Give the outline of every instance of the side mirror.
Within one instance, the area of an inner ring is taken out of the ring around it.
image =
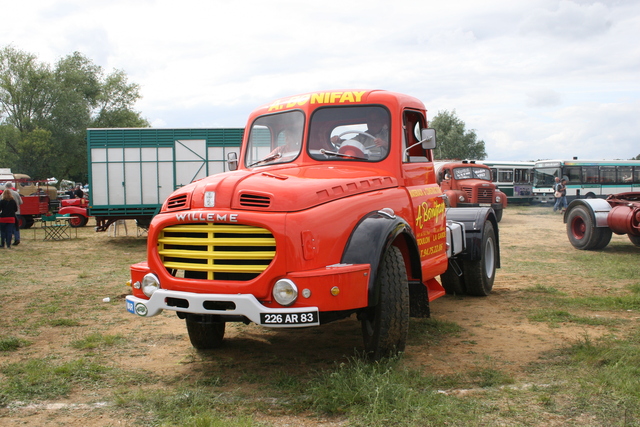
[[[436,149],[436,132],[433,128],[421,129],[421,136],[422,140],[420,141],[423,149]]]
[[[227,156],[227,164],[229,171],[234,171],[238,169],[238,162],[237,153],[235,152],[229,152]]]

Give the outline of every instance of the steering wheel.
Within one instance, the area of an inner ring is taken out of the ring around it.
[[[371,139],[374,144],[372,145],[364,145],[364,148],[368,149],[373,147],[375,146],[375,142],[374,142],[376,138],[372,135],[368,133],[360,131],[353,130],[349,130],[342,133],[338,135],[338,138],[343,138],[341,137],[347,134],[359,134],[367,137]]]

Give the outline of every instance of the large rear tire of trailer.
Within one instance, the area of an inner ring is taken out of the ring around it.
[[[576,206],[571,210],[567,216],[567,234],[570,242],[576,249],[585,250],[601,249],[607,246],[611,239],[612,233],[608,227],[596,227],[593,219],[585,206]]]
[[[637,247],[640,247],[640,236],[636,236],[629,234],[628,233],[628,237],[631,242]]]
[[[492,223],[488,220],[484,226],[481,247],[481,259],[472,261],[466,261],[464,264],[464,278],[467,294],[475,296],[486,296],[490,294],[492,290],[495,278],[498,256],[497,252],[498,248],[495,231]]]
[[[225,332],[225,322],[208,321],[204,316],[189,315],[185,320],[190,341],[193,347],[199,350],[208,350],[218,348],[222,345]]]
[[[400,352],[404,351],[408,334],[410,310],[408,281],[404,262],[401,252],[397,247],[391,246],[384,255],[378,273],[376,284],[380,290],[379,304],[360,313],[359,317],[361,321],[365,353],[372,360],[378,360],[385,357],[393,356]]]

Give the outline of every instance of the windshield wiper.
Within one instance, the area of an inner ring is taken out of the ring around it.
[[[321,148],[320,152],[321,154],[330,155],[341,157],[350,158],[360,159],[367,160],[367,159],[363,157],[346,154],[341,153],[327,150]]]
[[[249,167],[252,167],[261,163],[263,163],[275,160],[283,156],[282,155],[281,153],[275,153],[275,154],[268,156],[263,159],[257,161],[249,165]]]

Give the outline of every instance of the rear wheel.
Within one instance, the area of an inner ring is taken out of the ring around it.
[[[596,227],[594,221],[585,206],[577,206],[571,210],[567,216],[567,234],[571,243],[576,249],[583,250],[602,249],[608,244],[611,238],[611,230],[606,227]]]
[[[195,316],[191,315],[186,318],[186,324],[188,333],[192,346],[199,350],[205,350],[219,348],[222,344],[225,332],[225,322],[220,322],[212,321],[205,316]]]
[[[409,302],[409,289],[403,257],[398,248],[391,246],[386,252],[381,263],[375,285],[381,290],[378,304],[362,313],[360,315],[365,351],[370,359],[375,360],[395,355],[404,350],[408,334],[410,307]]]
[[[79,214],[71,214],[70,217],[69,224],[70,226],[75,228],[79,227],[83,227],[87,224],[88,220],[88,218]]]
[[[458,275],[456,271],[452,268],[451,263],[458,261],[453,260],[449,260],[450,264],[446,272],[440,276],[442,284],[444,288],[446,293],[452,295],[466,295],[464,274]]]
[[[464,267],[464,272],[466,288],[466,292],[470,295],[479,296],[486,296],[490,294],[494,283],[498,256],[497,252],[498,248],[494,228],[492,223],[487,221],[484,227],[483,231],[481,247],[481,259],[472,261],[465,262]]]

